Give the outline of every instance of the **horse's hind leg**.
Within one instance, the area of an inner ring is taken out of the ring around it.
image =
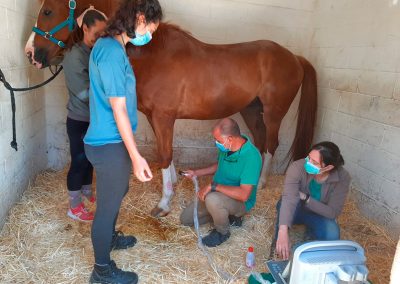
[[[271,168],[272,159],[279,144],[278,136],[281,123],[290,105],[290,104],[284,102],[284,105],[268,104],[264,104],[264,122],[266,126],[266,140],[264,157],[263,166],[259,183],[259,188],[264,186],[266,183],[267,176]]]
[[[255,146],[259,149],[260,153],[263,153],[266,141],[266,128],[263,119],[263,106],[261,102],[258,97],[256,99],[242,110],[240,112],[247,126],[253,135],[254,141]]]

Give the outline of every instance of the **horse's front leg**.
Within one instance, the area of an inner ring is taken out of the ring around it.
[[[156,136],[158,151],[159,160],[162,170],[163,184],[162,193],[162,197],[160,201],[156,207],[151,211],[151,216],[162,217],[167,215],[170,211],[170,202],[172,198],[174,193],[173,184],[176,183],[177,178],[176,175],[175,168],[172,161],[172,153],[173,131],[175,119],[172,117],[165,115],[161,113],[157,112],[152,115],[151,119],[151,123]]]

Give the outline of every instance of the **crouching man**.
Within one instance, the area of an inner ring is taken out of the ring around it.
[[[217,123],[213,130],[213,134],[218,152],[218,162],[206,168],[194,170],[189,170],[185,171],[186,177],[213,175],[213,181],[199,191],[198,196],[200,200],[198,207],[198,212],[199,224],[204,224],[210,222],[214,222],[214,229],[206,236],[202,240],[203,244],[209,247],[215,247],[226,241],[230,236],[230,225],[237,226],[241,226],[242,222],[242,217],[254,207],[256,199],[257,186],[262,165],[262,161],[260,153],[247,136],[241,135],[239,127],[236,121],[230,118],[226,118]],[[180,217],[181,223],[187,226],[193,226],[193,215],[194,203],[191,203],[188,207],[184,209]]]

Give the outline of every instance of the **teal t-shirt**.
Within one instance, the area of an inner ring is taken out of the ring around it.
[[[90,116],[90,124],[84,139],[84,143],[94,146],[98,146],[113,143],[120,143],[122,140],[114,116],[109,99],[113,97],[126,97],[126,105],[133,132],[136,133],[137,123],[137,109],[136,82],[134,73],[124,48],[118,41],[111,37],[106,37],[98,39],[91,53],[89,64],[90,87],[89,94]]]
[[[248,199],[245,203],[246,212],[253,208],[256,202],[257,185],[259,180],[262,164],[262,158],[257,148],[253,145],[248,137],[243,135],[243,137],[248,140],[241,148],[241,149],[229,155],[225,152],[219,151],[218,158],[218,167],[214,177],[214,181],[219,184],[230,186],[239,186],[242,184],[253,185],[252,191]]]
[[[323,186],[314,179],[312,179],[309,185],[310,195],[312,198],[318,201],[320,201],[321,197],[321,187]]]

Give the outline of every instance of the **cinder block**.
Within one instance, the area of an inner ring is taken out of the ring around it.
[[[0,19],[3,19],[3,23],[0,26],[0,39],[7,39],[8,37],[8,26],[6,22],[7,20],[7,12],[10,11],[5,8],[6,7],[1,7],[0,5]],[[4,1],[5,3],[5,0],[1,0]],[[0,4],[1,6],[1,2]]]
[[[396,127],[385,126],[385,128],[384,137],[381,145],[380,146],[383,150],[387,151],[399,157],[400,157],[400,128]]]
[[[398,216],[398,214],[386,207],[383,203],[377,202],[377,201],[358,191],[353,191],[353,197],[357,200],[357,204],[362,214],[369,219],[373,221],[386,228],[389,234],[394,238],[398,238],[398,233],[395,237],[395,232],[390,229],[393,229],[389,226],[393,221],[394,216]]]
[[[34,26],[36,22],[35,18],[26,16],[27,15],[21,15],[21,11],[19,11],[7,10],[8,18],[8,28],[9,38],[12,39],[22,41],[27,41],[32,31],[32,27]],[[18,2],[37,2],[35,1],[15,1]],[[20,51],[23,52],[23,50]]]
[[[359,71],[357,70],[345,69],[338,69],[332,68],[334,69],[330,69],[330,88],[340,91],[351,92],[357,92],[358,88]]]
[[[383,44],[375,41],[374,45],[370,47],[365,47],[366,51],[366,55],[368,60],[366,60],[363,67],[368,70],[374,70],[382,72],[385,72],[383,75],[384,76],[386,72],[397,72],[396,71],[399,60],[399,43],[395,41],[390,41]],[[377,31],[377,34],[387,34],[384,26]]]
[[[332,131],[328,130],[324,128],[319,128],[315,129],[314,137],[313,139],[314,143],[322,142],[323,141],[330,141],[332,137]]]
[[[65,87],[57,86],[50,86],[48,85],[44,87],[45,97],[45,106],[47,107],[51,107],[66,108],[68,101],[69,97],[68,95],[68,91]]]
[[[400,196],[400,183],[395,183],[385,180],[384,180],[381,186],[381,192],[383,203],[387,205],[390,208],[398,213],[400,212],[400,202],[399,204]]]
[[[333,132],[331,139],[332,142],[336,143],[339,147],[345,160],[347,160],[357,164],[359,164],[368,169],[373,170],[370,166],[366,167],[365,164],[361,164],[366,155],[367,157],[375,149],[374,147],[365,143],[354,139],[336,132]]]
[[[305,11],[293,9],[290,9],[272,6],[248,5],[246,13],[247,15],[246,22],[278,26],[283,27],[291,27],[306,28],[311,25],[311,17],[312,13]]]
[[[397,100],[400,100],[400,74],[398,74],[397,73],[395,86],[393,94],[393,98]]]
[[[0,7],[2,7],[10,9],[15,9],[15,2],[17,1],[13,0],[0,0]]]
[[[382,186],[384,179],[372,171],[369,170],[362,167],[361,166],[346,159],[346,156],[344,156],[345,163],[344,167],[348,170],[352,179],[352,185],[357,188],[365,194],[376,200],[383,202],[384,200],[382,194]]]
[[[211,9],[211,1],[209,0],[198,1],[194,0],[185,0],[184,3],[180,0],[169,0],[167,5],[166,6],[166,11],[171,13],[171,12],[176,14],[196,16],[208,18],[210,17]]]
[[[325,88],[318,88],[318,105],[319,107],[323,107],[334,111],[337,111],[341,100],[341,97],[345,96],[348,94],[345,92],[341,92],[336,90]]]
[[[396,73],[386,72],[368,71],[364,71],[360,73],[358,80],[358,91],[363,94],[384,97],[388,98],[392,98],[396,79],[398,75]]]
[[[394,155],[377,148],[373,148],[366,152],[358,158],[358,163],[363,167],[370,170],[392,182],[400,184],[400,177],[398,173],[400,166],[400,158]]]
[[[209,12],[211,17],[224,21],[229,21],[230,23],[241,22],[246,21],[247,16],[245,12],[247,7],[249,3],[240,2],[240,1],[237,2],[229,0],[219,0],[217,1],[205,1],[205,7],[201,7],[205,10],[204,11]],[[194,2],[200,2],[199,0]],[[202,16],[208,16],[206,14]]]
[[[373,121],[360,118],[356,117],[352,117],[351,122],[350,122],[347,135],[356,139],[364,142],[371,145],[378,146],[381,144],[383,137],[385,129],[385,125]]]
[[[350,130],[349,132],[350,123],[352,119],[353,118],[349,115],[328,109],[327,108],[326,113],[324,119],[323,128],[340,133],[344,135],[349,135]]]
[[[326,52],[326,57],[325,61],[327,67],[336,68],[341,68],[343,73],[343,68],[347,68],[348,64],[348,55],[345,51],[345,47],[341,46],[343,45],[336,46],[332,44],[334,46],[330,48],[329,48],[327,54]]]
[[[19,1],[17,0],[16,3],[16,12],[17,10],[20,14],[22,13],[31,17],[32,17],[36,18],[37,16],[41,5],[40,4],[41,1]]]
[[[365,65],[365,62],[368,61],[367,52],[367,48],[364,46],[355,46],[353,47],[346,47],[345,51],[346,50],[348,61],[347,67],[351,69],[356,69],[361,70],[359,69],[364,69]]]

